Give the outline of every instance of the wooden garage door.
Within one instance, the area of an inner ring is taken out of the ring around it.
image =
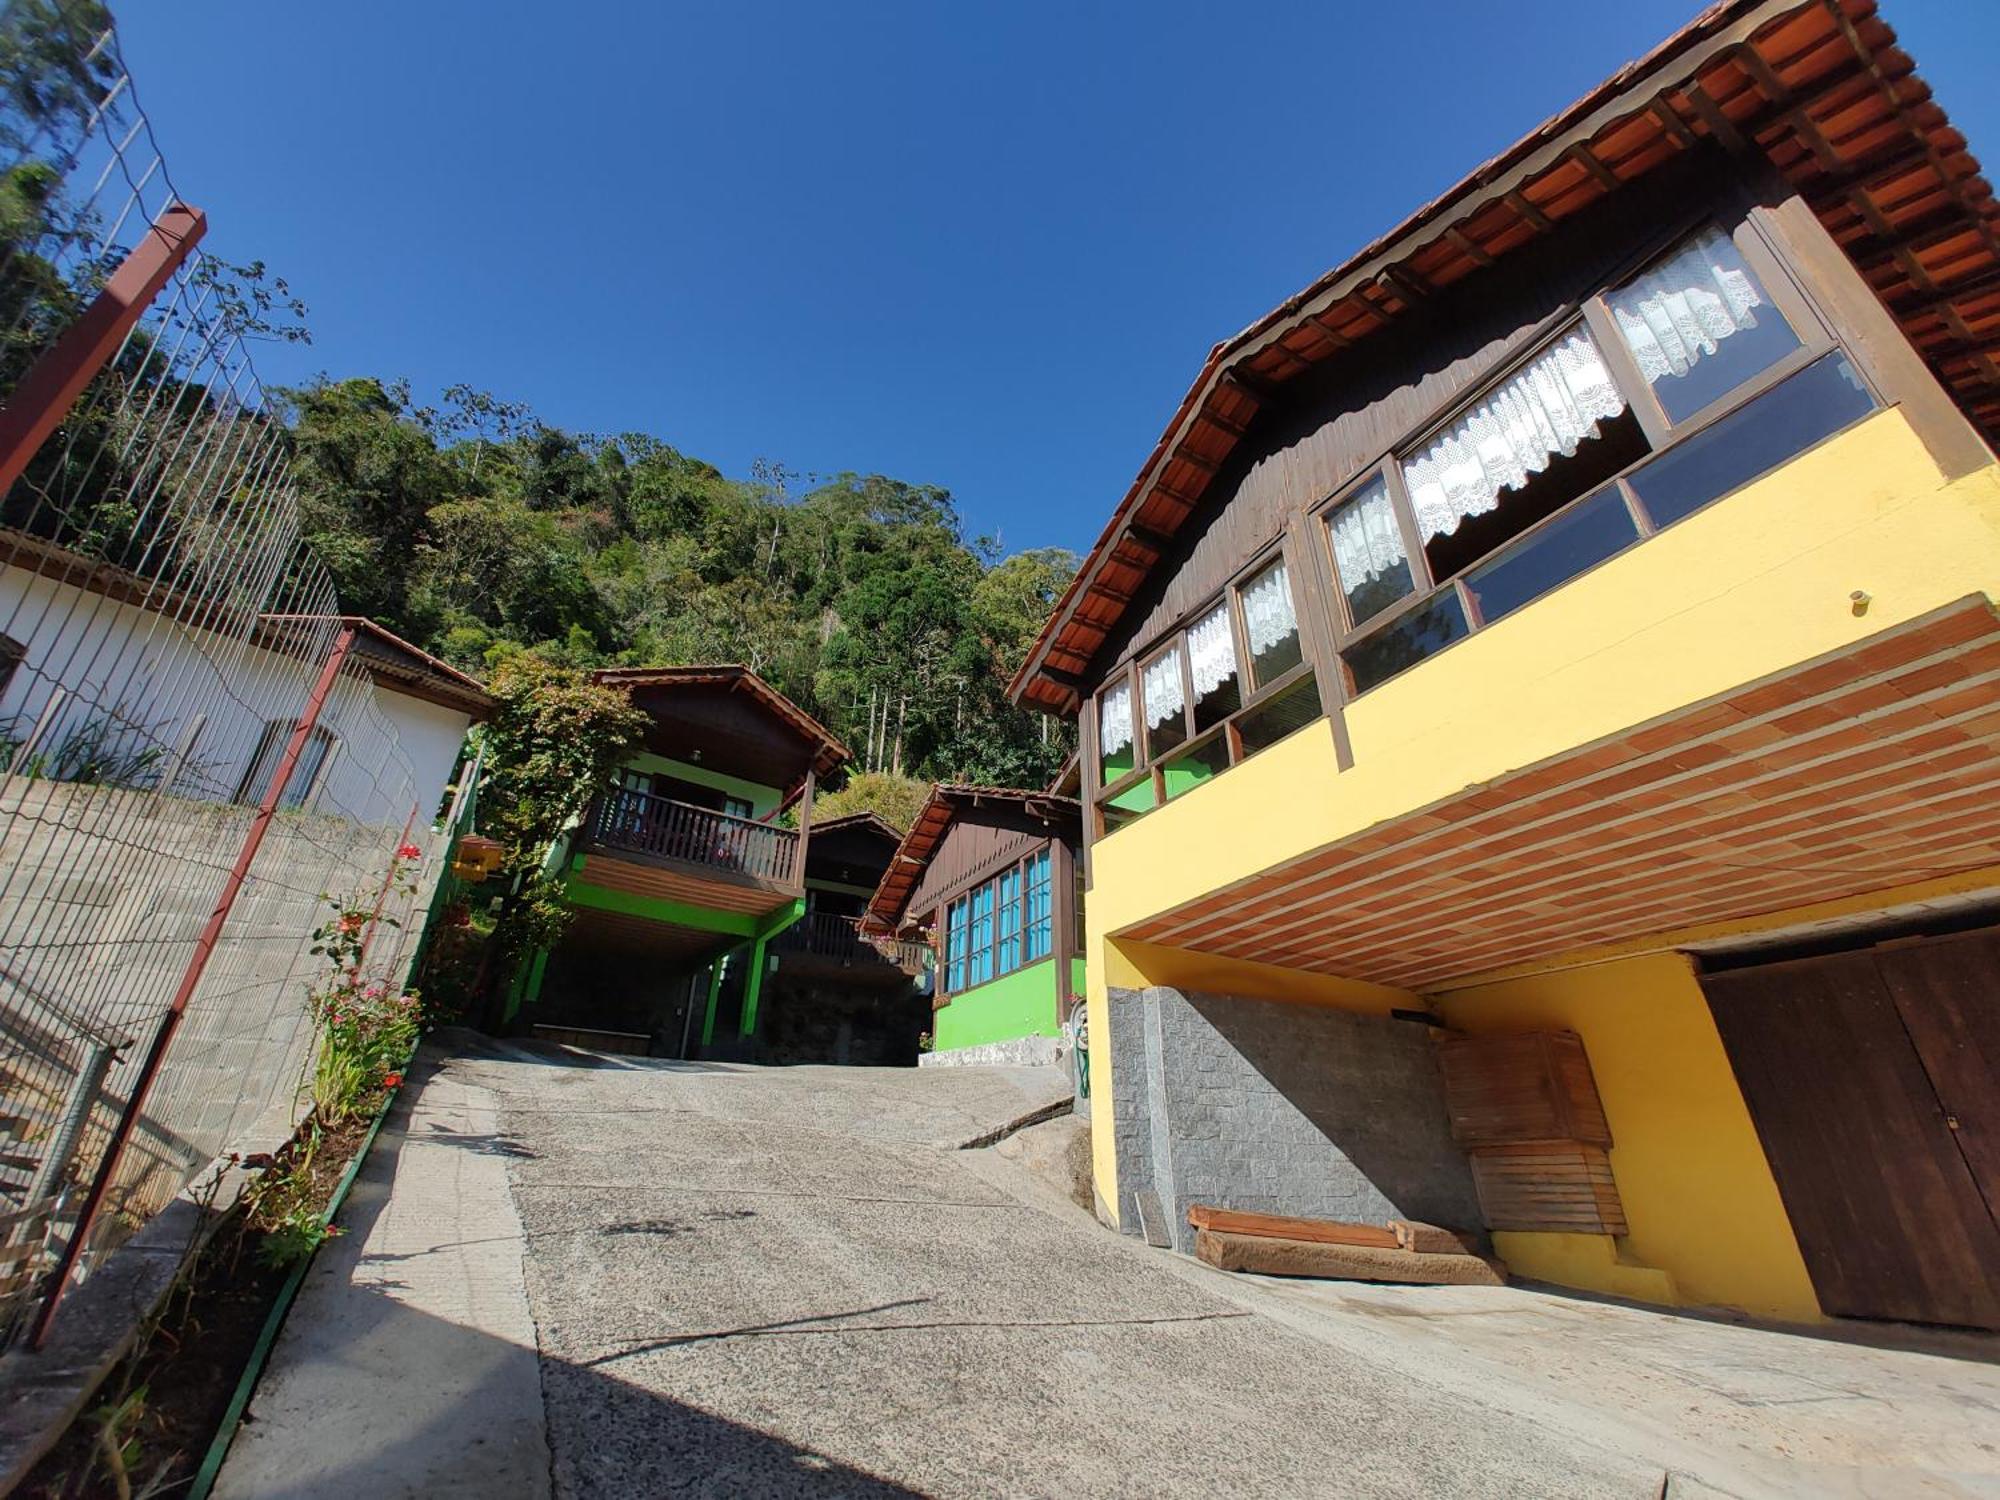
[[[1832,1315],[2000,1328],[2000,1081],[2000,935],[1984,932],[1707,975],[1702,982],[1822,1305]]]

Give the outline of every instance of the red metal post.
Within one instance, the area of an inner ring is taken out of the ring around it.
[[[386,898],[401,862],[399,855],[393,853],[377,897],[368,927],[364,934],[350,973],[353,977],[358,978],[379,923]],[[398,850],[407,845],[418,811],[418,806],[413,804],[396,846]]]
[[[31,1332],[31,1347],[41,1349],[77,1264],[190,1001],[197,988],[305,746],[354,643],[357,631],[351,625],[342,629],[275,768],[238,855],[190,957],[167,1012],[151,1044],[105,1152],[75,1228],[65,1248]]]
[[[12,487],[48,437],[58,428],[93,377],[116,352],[148,306],[206,232],[206,217],[200,210],[177,202],[164,210],[84,313],[33,363],[0,413],[0,496]]]

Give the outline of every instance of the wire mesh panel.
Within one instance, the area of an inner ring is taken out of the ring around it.
[[[230,268],[200,251],[203,218],[179,200],[102,6],[71,0],[16,0],[0,14],[0,403],[0,707],[0,1333],[47,1287],[94,1185],[101,1211],[71,1255],[80,1274],[165,1205],[220,1152],[243,1140],[275,1145],[298,1119],[315,1037],[305,998],[325,962],[308,951],[331,896],[408,919],[414,894],[388,879],[399,843],[431,840],[412,760],[359,657],[328,576],[303,545],[284,429],[265,404],[243,337],[255,304]],[[370,968],[400,978],[403,928],[369,953]],[[110,1151],[125,1116],[135,1121],[123,1150]]]

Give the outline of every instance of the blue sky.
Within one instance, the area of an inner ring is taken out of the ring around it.
[[[262,258],[311,304],[312,348],[269,347],[259,361],[272,384],[324,372],[408,377],[425,398],[460,380],[530,404],[548,422],[586,432],[650,431],[738,476],[762,456],[804,472],[875,471],[951,489],[971,530],[1019,547],[1090,543],[1209,350],[1687,20],[1699,0],[1206,4],[649,4],[346,0],[330,5],[132,3],[119,7],[125,50],[182,192],[210,212],[212,248],[235,261]],[[1884,11],[1976,152],[2000,169],[2000,5],[1959,0],[1885,0]]]

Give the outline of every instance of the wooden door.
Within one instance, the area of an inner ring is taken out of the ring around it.
[[[1703,985],[1822,1305],[1830,1315],[2000,1328],[2000,1225],[1961,1149],[1948,1111],[1902,1016],[1907,1008],[1950,1035],[1948,1023],[1937,1023],[1938,962],[1914,947],[1888,951],[1903,997],[1898,1001],[1873,949],[1704,976]],[[1958,1067],[1970,1092],[1962,1109],[1980,1118],[1996,1084]],[[1983,980],[1984,1004],[1993,1006],[2000,980]]]
[[[1985,930],[1953,937],[1875,948],[1874,957],[1944,1111],[1947,1124],[1988,1207],[2000,1218],[2000,932]]]

